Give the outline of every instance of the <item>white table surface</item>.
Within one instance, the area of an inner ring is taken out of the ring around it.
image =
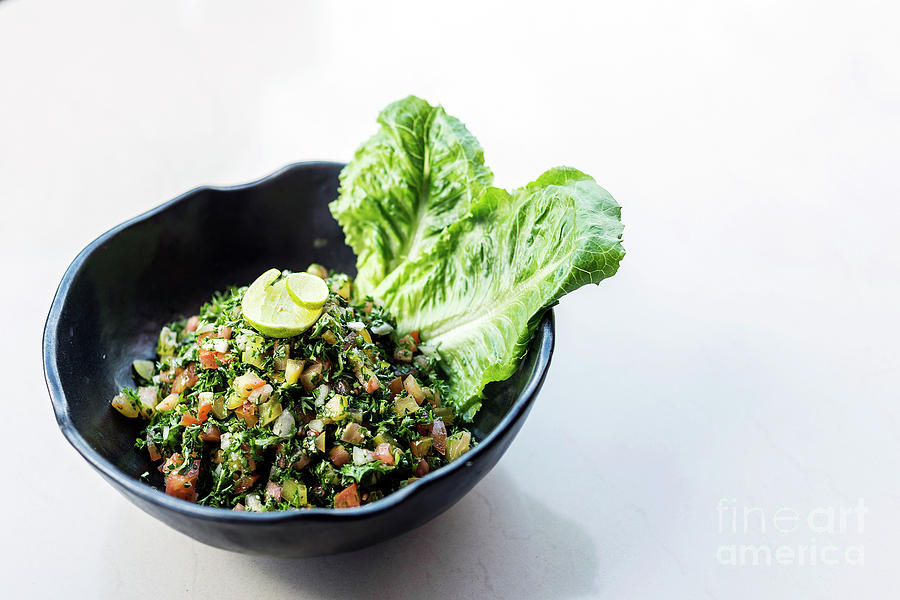
[[[900,299],[900,99],[898,5],[892,2],[747,2],[469,3],[141,2],[6,1],[0,2],[0,179],[4,395],[0,428],[5,479],[1,496],[3,597],[156,598],[884,598],[896,585],[900,516],[898,306]],[[557,349],[545,387],[521,433],[495,470],[452,510],[412,533],[355,554],[308,560],[251,558],[203,546],[146,516],[100,479],[64,440],[54,423],[39,361],[42,326],[56,285],[74,255],[102,231],[196,185],[244,183],[299,159],[346,159],[374,129],[378,109],[410,92],[441,103],[479,136],[500,185],[522,185],[552,165],[569,164],[594,175],[622,203],[627,256],[617,277],[567,297],[557,309]],[[757,564],[741,545],[794,556],[793,564]]]

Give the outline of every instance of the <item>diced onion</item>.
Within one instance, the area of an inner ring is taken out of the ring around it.
[[[365,324],[360,321],[350,321],[346,323],[347,327],[355,331],[360,331],[365,328]]]
[[[295,426],[295,420],[290,411],[286,410],[281,413],[281,414],[275,421],[273,425],[273,433],[280,437],[288,437]]]
[[[215,328],[213,324],[205,323],[198,327],[195,331],[195,335],[197,336],[215,331]]]
[[[392,332],[394,329],[390,324],[386,323],[382,323],[382,324],[372,327],[371,331],[377,335],[386,335]]]
[[[315,393],[315,402],[316,406],[323,406],[327,397],[331,390],[330,386],[326,384],[322,384],[316,388]]]
[[[363,465],[374,461],[374,453],[370,450],[365,449],[360,447],[354,447],[352,456],[354,465]]]
[[[258,494],[248,494],[245,499],[246,506],[250,511],[261,512],[263,507],[260,499]]]

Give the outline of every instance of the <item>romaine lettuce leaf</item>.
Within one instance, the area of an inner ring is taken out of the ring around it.
[[[388,106],[379,116],[380,130],[360,148],[342,173],[340,196],[330,206],[357,258],[356,297],[373,296],[396,317],[400,335],[418,329],[424,343],[437,348],[451,391],[448,401],[466,421],[480,408],[485,384],[512,376],[545,309],[571,290],[613,275],[622,257],[620,207],[592,178],[572,168],[553,168],[532,183],[511,193],[490,186],[493,176],[484,163],[481,147],[461,122],[413,95]]]
[[[482,391],[487,383],[510,377],[525,352],[531,335],[545,308],[557,302],[560,297],[588,283],[596,283],[615,274],[624,252],[621,242],[620,208],[611,195],[588,176],[573,168],[554,168],[524,188],[509,193],[497,188],[487,188],[472,206],[468,215],[449,226],[428,251],[398,266],[395,272],[374,290],[374,295],[397,317],[400,334],[417,329],[424,342],[437,347],[451,390],[451,400],[458,414],[469,421],[481,405]]]
[[[363,296],[370,294],[379,283],[406,260],[413,260],[431,247],[440,233],[467,212],[471,204],[492,181],[492,173],[484,164],[482,148],[460,121],[446,114],[442,107],[433,107],[420,98],[411,96],[388,105],[379,116],[380,130],[360,147],[340,176],[340,197],[330,205],[332,213],[344,230],[346,242],[356,252],[358,273],[355,282],[356,292]]]

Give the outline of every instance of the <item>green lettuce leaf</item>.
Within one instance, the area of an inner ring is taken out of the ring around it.
[[[359,148],[352,162],[342,171],[340,179],[340,197],[330,205],[332,213],[344,230],[346,241],[358,257],[355,290],[361,297],[370,294],[379,283],[407,260],[413,260],[431,247],[446,227],[466,214],[471,204],[492,181],[492,172],[484,165],[483,152],[478,142],[460,121],[446,114],[442,107],[433,107],[420,98],[411,96],[387,106],[379,116],[380,130]]]
[[[485,384],[510,377],[524,355],[535,327],[544,310],[566,294],[588,283],[596,283],[615,274],[624,255],[621,239],[620,207],[609,193],[587,175],[571,168],[554,168],[522,189],[511,192],[488,187],[471,206],[468,214],[448,227],[424,253],[395,267],[395,271],[376,288],[373,295],[396,315],[400,334],[417,329],[423,341],[437,349],[451,389],[450,401],[460,416],[469,421],[480,407]]]

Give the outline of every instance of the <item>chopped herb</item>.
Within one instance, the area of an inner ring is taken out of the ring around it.
[[[156,362],[143,361],[140,384],[152,383],[151,388],[125,389],[118,397],[139,415],[143,394],[160,400],[134,447],[162,461],[167,493],[205,505],[231,509],[256,494],[264,511],[336,506],[352,506],[373,501],[402,487],[423,472],[422,460],[430,471],[449,462],[436,448],[446,446],[446,435],[463,434],[464,428],[447,426],[443,444],[430,445],[426,456],[414,456],[410,447],[425,448],[413,442],[432,437],[435,420],[441,422],[441,398],[447,398],[448,387],[435,368],[435,361],[419,352],[416,341],[408,336],[398,340],[395,319],[369,297],[357,304],[350,301],[351,278],[313,265],[311,273],[324,277],[329,293],[318,319],[307,331],[293,337],[279,339],[261,334],[243,318],[241,307],[247,287],[229,288],[202,305],[197,316],[168,323],[160,333]],[[399,400],[412,411],[401,416],[393,408]],[[285,485],[292,497],[281,497]],[[149,482],[149,472],[140,477]]]

